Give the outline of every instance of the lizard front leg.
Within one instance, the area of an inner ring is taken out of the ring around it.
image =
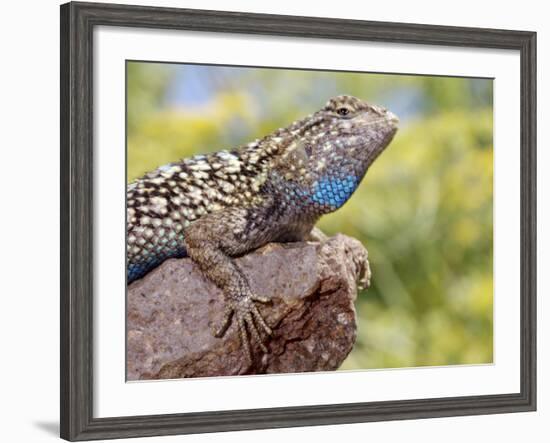
[[[185,231],[185,245],[189,256],[199,267],[205,276],[223,290],[226,301],[226,308],[222,324],[214,334],[218,337],[223,336],[230,325],[232,317],[236,319],[243,347],[248,361],[252,361],[248,332],[258,342],[263,352],[267,353],[267,349],[263,343],[258,329],[261,328],[266,334],[271,335],[272,331],[263,318],[254,302],[267,303],[268,299],[252,293],[247,280],[232,258],[245,253],[260,246],[266,242],[259,237],[255,237],[253,231],[247,233],[247,224],[250,209],[238,208],[228,208],[224,210],[206,215],[193,223]]]
[[[326,241],[330,238],[317,227],[315,225],[307,235],[305,239],[306,241],[319,242],[324,242]]]

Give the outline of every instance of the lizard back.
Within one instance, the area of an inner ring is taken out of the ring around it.
[[[266,177],[263,173],[264,158],[258,153],[254,142],[239,150],[218,152],[206,155],[199,155],[162,166],[148,173],[127,186],[127,279],[129,283],[143,276],[168,258],[181,258],[187,255],[183,242],[186,228],[194,221],[206,214],[217,211],[229,206],[246,206],[254,203],[258,198],[258,192]]]

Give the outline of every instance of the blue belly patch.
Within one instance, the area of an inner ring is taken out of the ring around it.
[[[151,269],[155,267],[153,265],[143,264],[129,264],[127,271],[127,282],[128,284],[140,278],[146,274]]]
[[[127,284],[128,284],[144,276],[149,272],[158,266],[168,258],[182,258],[187,256],[186,249],[176,244],[171,248],[156,247],[157,251],[158,252],[154,253],[141,254],[135,261],[127,263]]]
[[[336,209],[342,206],[349,198],[353,193],[357,187],[358,181],[356,177],[352,175],[347,176],[342,178],[338,177],[323,177],[315,184],[313,192],[312,199],[316,203]]]

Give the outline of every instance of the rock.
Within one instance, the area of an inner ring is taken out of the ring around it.
[[[269,244],[236,260],[239,266],[247,277],[253,292],[271,299],[268,305],[258,304],[258,308],[275,333],[264,341],[270,353],[264,355],[257,345],[253,344],[253,364],[248,365],[242,351],[240,339],[234,321],[223,338],[215,338],[212,333],[222,320],[224,305],[222,293],[216,286],[204,278],[195,264],[189,259],[170,259],[140,280],[134,282],[128,287],[127,312],[127,380],[134,380],[237,375],[244,374],[279,373],[336,370],[351,350],[356,336],[356,316],[354,304],[357,291],[356,281],[362,277],[367,283],[370,276],[366,249],[356,240],[340,234],[319,243],[308,242],[281,244]]]

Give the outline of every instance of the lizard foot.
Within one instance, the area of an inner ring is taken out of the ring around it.
[[[248,336],[248,332],[258,344],[264,353],[268,351],[262,340],[258,327],[259,327],[268,335],[272,335],[272,331],[263,318],[254,302],[269,303],[268,298],[251,295],[229,301],[228,300],[220,328],[213,333],[217,337],[222,337],[230,325],[233,315],[235,315],[238,326],[242,344],[246,356],[249,363],[252,362],[251,348]]]
[[[368,252],[356,239],[349,245],[353,246],[349,251],[352,255],[355,268],[355,272],[357,285],[357,289],[362,290],[370,288],[372,274],[368,258]]]
[[[358,263],[360,271],[358,281],[358,289],[362,290],[370,288],[372,274],[369,261],[368,260],[368,256],[366,255],[363,260]]]

